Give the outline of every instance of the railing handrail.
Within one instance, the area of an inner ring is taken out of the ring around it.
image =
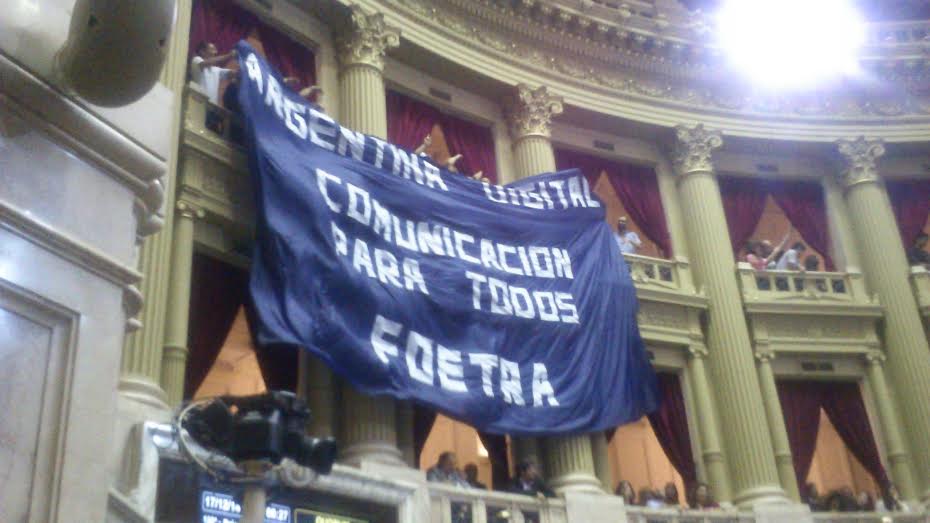
[[[564,501],[560,498],[540,498],[521,494],[475,488],[464,487],[432,482],[429,487],[431,497],[445,496],[455,501],[470,502],[478,499],[483,500],[486,504],[515,506],[526,508],[539,508],[549,506],[564,506]]]

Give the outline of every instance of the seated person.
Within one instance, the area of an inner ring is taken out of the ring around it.
[[[514,493],[538,497],[555,497],[554,492],[548,488],[540,476],[536,463],[525,461],[518,464],[516,470],[516,476],[513,480],[508,491]]]
[[[634,489],[631,483],[626,480],[622,480],[617,486],[615,490],[615,495],[623,498],[625,505],[631,506],[636,504],[636,497]]]
[[[469,485],[466,479],[457,469],[457,460],[456,455],[452,452],[443,452],[439,457],[436,465],[427,470],[427,480],[431,482],[436,482],[445,483],[457,486],[468,487]]]
[[[658,509],[665,508],[665,505],[663,501],[663,497],[650,487],[644,487],[640,489],[638,497],[639,504],[644,507],[654,509]]]
[[[706,483],[698,483],[695,487],[691,495],[690,506],[692,509],[699,510],[714,509],[719,508],[719,504],[715,502],[712,496],[710,488]]]
[[[776,270],[801,271],[802,267],[800,260],[801,256],[806,249],[806,245],[801,242],[796,242],[792,247],[785,252],[778,261],[776,266]]]
[[[930,238],[926,233],[920,233],[917,237],[913,245],[907,249],[907,258],[910,265],[913,266],[919,265],[930,268],[930,254],[925,249],[926,246]]]
[[[663,503],[668,507],[671,508],[679,507],[681,505],[679,497],[679,493],[676,485],[672,482],[668,482],[664,487]]]
[[[464,471],[467,483],[472,487],[475,488],[487,490],[487,486],[479,481],[478,480],[478,469],[477,465],[473,463],[469,463],[464,467]]]
[[[825,510],[817,488],[814,483],[808,482],[801,491],[801,499],[802,503],[806,504],[810,507],[811,511],[820,511]]]

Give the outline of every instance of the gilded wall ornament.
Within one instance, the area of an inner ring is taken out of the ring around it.
[[[837,145],[837,150],[843,158],[846,164],[840,173],[841,182],[847,187],[860,183],[878,181],[877,159],[884,154],[885,148],[881,140],[875,139],[868,139],[861,136],[854,140],[838,140]]]
[[[505,100],[504,108],[511,135],[514,140],[530,136],[542,136],[548,138],[551,133],[551,127],[552,117],[563,112],[562,98],[551,94],[545,86],[541,86],[534,89],[525,84],[518,84],[514,95]]]
[[[723,140],[720,132],[706,129],[701,123],[693,127],[679,126],[675,127],[676,141],[674,153],[674,162],[677,173],[682,175],[694,172],[713,172],[712,152],[723,145]]]
[[[341,35],[337,37],[336,44],[339,61],[344,65],[367,65],[382,70],[384,65],[384,57],[387,50],[400,45],[400,30],[387,26],[382,13],[367,13],[360,7],[356,5],[351,5],[350,24]]]

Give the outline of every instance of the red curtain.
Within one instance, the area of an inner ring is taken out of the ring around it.
[[[480,440],[488,453],[492,471],[492,488],[498,490],[504,489],[508,483],[510,479],[508,464],[508,453],[506,436],[479,432],[478,435]]]
[[[419,468],[421,454],[427,440],[431,431],[437,416],[437,412],[435,410],[413,403],[413,440],[415,463],[417,468]]]
[[[842,383],[822,383],[823,392],[822,396],[823,400],[822,406],[831,422],[848,448],[863,466],[867,469],[884,491],[890,483],[886,470],[881,461],[880,456],[858,384],[849,382]]]
[[[278,30],[264,23],[253,13],[235,4],[230,0],[194,0],[192,14],[190,36],[189,58],[193,56],[201,42],[213,42],[221,54],[227,52],[240,40],[244,39],[254,31],[254,36],[261,42],[266,59],[285,76],[293,76],[299,78],[303,86],[315,85],[315,58],[312,51],[291,39]]]
[[[828,272],[835,270],[831,254],[832,247],[827,216],[824,201],[823,189],[820,183],[807,181],[778,181],[770,184],[770,191],[776,204],[782,209],[788,219],[808,245],[822,254],[824,258],[824,266]]]
[[[431,131],[434,125],[440,122],[442,115],[438,110],[429,105],[391,90],[387,90],[386,97],[388,128],[388,141],[401,147],[412,150],[417,148]]]
[[[489,179],[491,183],[497,183],[497,176],[494,139],[490,127],[483,126],[448,114],[442,114],[440,121],[440,126],[446,139],[451,154],[463,154],[459,164],[459,171],[470,175],[482,170],[484,177]]]
[[[912,246],[917,236],[922,232],[930,214],[930,180],[889,181],[886,184],[893,211],[896,217],[901,237],[905,248]]]
[[[729,232],[732,249],[737,258],[754,232],[763,214],[767,192],[763,184],[760,180],[753,178],[720,176],[719,181],[720,191]]]
[[[688,428],[688,422],[680,380],[677,375],[660,373],[657,377],[658,386],[661,393],[662,401],[658,410],[649,415],[649,419],[658,440],[669,460],[682,477],[688,492],[697,482],[697,475]]]
[[[804,485],[812,463],[819,427],[821,403],[821,389],[818,383],[795,381],[778,381],[777,386],[778,392],[788,436],[796,478],[799,486]]]
[[[194,254],[191,271],[192,282],[190,302],[188,343],[189,351],[186,367],[184,398],[191,398],[202,383],[214,363],[240,307],[245,299],[248,285],[248,272],[205,255]]]
[[[455,116],[443,113],[433,106],[392,90],[387,90],[386,95],[388,126],[388,141],[407,149],[415,149],[432,130],[434,125],[440,125],[451,155],[462,154],[458,167],[461,172],[469,175],[481,171],[493,183],[497,183],[497,175],[494,140],[490,127],[486,127]]]
[[[298,348],[294,346],[284,345],[271,345],[260,347],[256,346],[253,337],[253,345],[265,385],[268,390],[284,390],[296,393],[297,389],[299,363]]]
[[[651,168],[629,164],[619,163],[576,151],[557,149],[555,152],[557,169],[561,170],[573,168],[579,168],[593,187],[600,173],[605,172],[612,187],[632,220],[648,238],[656,244],[663,256],[671,257],[672,251],[671,243],[656,176]]]
[[[822,382],[778,381],[778,391],[788,433],[795,470],[799,486],[804,484],[811,466],[819,428],[820,410],[824,410],[846,446],[883,489],[889,484],[889,478],[881,460],[858,384],[850,382]]]

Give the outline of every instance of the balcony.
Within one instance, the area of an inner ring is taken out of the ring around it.
[[[701,291],[695,288],[688,260],[682,257],[669,260],[624,253],[635,287],[640,304],[638,321],[642,335],[648,342],[684,346],[691,344],[694,337],[701,338],[700,313],[707,308],[707,300]]]
[[[740,262],[738,266],[739,279],[746,309],[750,312],[776,313],[858,315],[872,316],[880,313],[880,308],[876,297],[867,293],[862,273],[775,271],[756,271],[747,263]]]
[[[569,521],[565,502],[562,498],[542,499],[498,492],[469,489],[431,483],[428,486],[430,495],[431,521],[438,523],[521,523],[533,521],[541,523],[560,523]],[[624,513],[629,523],[753,523],[767,519],[750,512],[733,509],[707,510],[655,509],[637,506],[625,506],[617,515],[616,521],[624,521]],[[815,523],[923,523],[929,520],[924,512],[904,513],[873,513],[862,512],[852,513],[814,512],[811,517]]]
[[[474,489],[468,489],[440,484],[429,483],[431,516],[430,521],[438,523],[522,523],[526,522],[551,523],[567,523],[565,500],[559,498],[539,499],[528,496]]]
[[[912,266],[910,274],[911,284],[920,312],[925,318],[930,316],[930,272],[924,266]]]
[[[864,279],[861,273],[773,271],[755,271],[748,263],[739,263],[737,270],[745,310],[749,317],[755,347],[769,347],[777,351],[814,355],[825,360],[819,368],[829,368],[829,355],[855,355],[879,348],[875,325],[881,316],[882,310],[877,298],[866,291]]]

